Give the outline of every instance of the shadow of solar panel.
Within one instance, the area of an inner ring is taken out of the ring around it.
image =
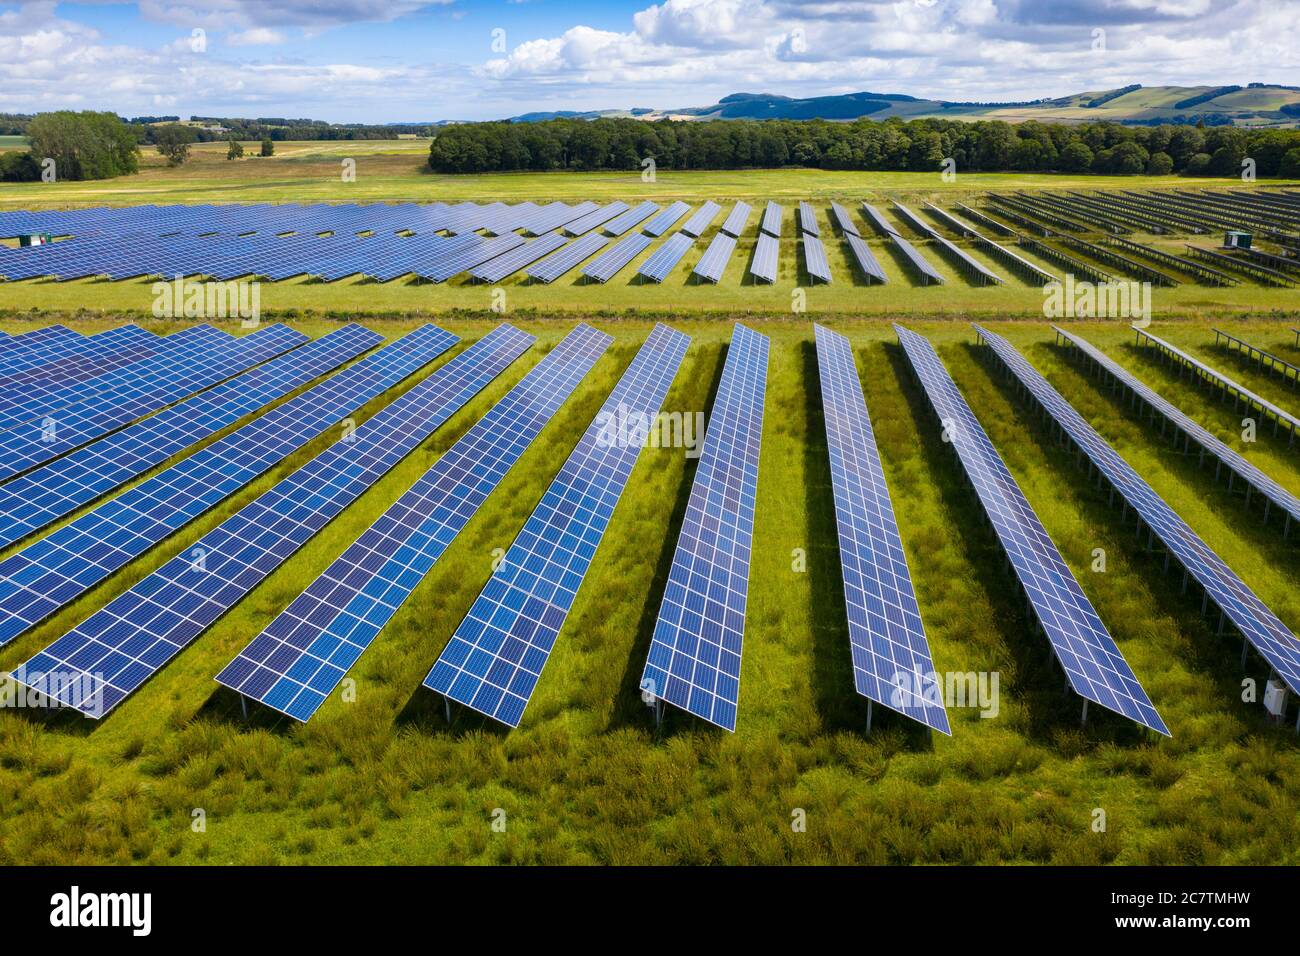
[[[728,731],[735,731],[768,359],[768,339],[737,323],[718,388],[640,686],[645,699],[670,703]]]
[[[799,227],[802,233],[816,237],[819,237],[820,233],[814,209],[808,202],[801,201],[798,206],[798,221]]]
[[[689,236],[697,238],[707,230],[722,208],[715,202],[709,199],[700,207],[681,228],[681,232]]]
[[[745,227],[752,211],[750,205],[742,201],[738,201],[734,206],[721,227],[721,231],[738,238]]]
[[[603,231],[613,237],[621,236],[657,212],[659,208],[655,203],[647,200],[628,210],[605,224]]]
[[[529,278],[539,280],[548,284],[562,276],[607,245],[610,240],[606,237],[597,233],[590,233],[575,240],[570,244],[529,269],[528,274]]]
[[[1200,584],[1211,601],[1294,692],[1300,692],[1300,641],[1227,565],[1053,387],[1006,340],[976,325],[979,335],[1010,375],[1018,381],[1128,504],[1177,562]]]
[[[638,274],[656,282],[662,282],[675,267],[694,243],[692,237],[680,232],[668,238],[641,266]]]
[[[348,325],[207,391],[186,400],[0,486],[0,548],[9,545],[108,492],[190,446],[383,342],[383,336],[357,325]]]
[[[715,283],[719,282],[727,263],[736,248],[736,238],[720,231],[711,242],[704,255],[693,271],[694,274],[707,281]]]
[[[451,448],[217,676],[216,681],[306,722],[425,576],[614,340],[588,325],[579,325]]]
[[[865,240],[858,236],[850,234],[846,236],[850,249],[859,268],[868,282],[888,283],[888,279],[886,274]]]
[[[583,275],[600,282],[606,282],[624,268],[638,255],[651,245],[653,240],[643,233],[635,233],[624,238],[597,257],[583,269]]]
[[[690,210],[689,204],[681,201],[676,201],[656,215],[645,225],[643,232],[652,237],[660,237],[665,233]]]
[[[103,717],[394,466],[531,345],[533,337],[503,325],[440,368],[380,412],[254,500],[199,541],[21,666],[14,678],[32,687],[40,687],[51,672],[61,675],[66,685],[53,695],[60,703],[96,718]]]
[[[1030,609],[1047,636],[1071,686],[1078,695],[1168,736],[1168,731],[1114,641],[1013,477],[928,340],[898,325],[893,326],[909,362],[972,487],[1027,598]]]
[[[821,241],[817,236],[805,233],[801,238],[802,247],[804,252],[805,268],[811,278],[830,284],[832,278],[824,247]]]
[[[750,273],[758,280],[770,283],[775,282],[777,273],[778,265],[779,242],[774,236],[764,233],[758,237],[750,267]]]
[[[666,326],[657,325],[550,486],[423,682],[424,686],[508,726],[517,727],[638,458],[649,423],[656,417],[685,353],[689,338]],[[629,433],[623,433],[621,423],[633,423]]]
[[[765,207],[760,226],[760,231],[776,238],[780,238],[783,213],[782,206],[770,200]]]
[[[380,395],[434,359],[457,341],[455,335],[427,324],[234,431],[196,453],[159,472],[0,562],[0,643],[8,641],[70,601],[328,429],[340,425],[340,419]]]
[[[817,324],[814,328],[828,448],[855,685],[858,694],[949,735],[949,722],[943,704],[943,687],[938,683],[865,400],[848,339]]]
[[[945,280],[911,243],[896,233],[890,232],[888,236],[892,243],[902,252],[917,274],[923,285],[934,283],[943,284]]]
[[[1200,447],[1202,460],[1207,452],[1216,459],[1216,474],[1220,465],[1266,499],[1263,520],[1268,521],[1270,506],[1278,508],[1283,514],[1287,534],[1292,520],[1300,520],[1300,500],[1283,487],[1180,410],[1080,336],[1061,327],[1053,326],[1058,342],[1065,341],[1112,381],[1126,388],[1133,398],[1143,403],[1185,437],[1184,452],[1189,451],[1192,444]],[[1233,491],[1231,478],[1228,490]]]

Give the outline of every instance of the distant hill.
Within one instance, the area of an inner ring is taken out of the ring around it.
[[[1300,124],[1300,87],[1267,84],[1145,87],[1137,83],[1115,89],[1090,91],[1057,98],[1005,103],[974,103],[924,99],[900,93],[861,92],[805,98],[797,98],[768,93],[734,93],[709,106],[660,109],[537,112],[511,118],[518,123],[560,118],[590,119],[613,116],[694,121],[737,119],[823,119],[841,122],[865,117],[870,119],[940,117],[973,120],[1038,121],[1076,123],[1108,121],[1137,125],[1188,124],[1295,127]]]

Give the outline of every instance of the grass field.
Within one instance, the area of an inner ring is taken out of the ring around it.
[[[2,862],[729,862],[1296,863],[1300,784],[1296,736],[1240,700],[1242,677],[1267,677],[1257,657],[1241,672],[1237,640],[1220,636],[1125,525],[979,349],[964,321],[908,322],[930,337],[1173,732],[1159,740],[1094,707],[1085,728],[1040,635],[1028,628],[1021,599],[884,321],[833,321],[853,342],[936,664],[941,671],[996,671],[1001,677],[998,716],[953,709],[953,737],[929,737],[877,708],[875,732],[864,737],[865,702],[853,693],[811,328],[805,317],[754,321],[773,339],[737,734],[718,733],[671,711],[659,737],[636,689],[693,469],[680,450],[644,450],[520,729],[506,733],[464,711],[448,727],[437,699],[418,685],[490,573],[494,549],[508,544],[650,328],[645,320],[591,312],[590,320],[616,337],[615,344],[355,668],[356,702],[331,697],[307,727],[255,710],[248,721],[211,677],[572,326],[573,319],[510,318],[539,337],[539,345],[101,724],[0,709],[0,858]],[[1296,550],[1212,478],[1065,357],[1042,322],[998,326],[1289,625],[1300,626]],[[1297,453],[1262,429],[1257,444],[1240,442],[1240,415],[1135,350],[1123,325],[1082,322],[1077,329],[1297,494]],[[0,668],[13,668],[321,448],[318,442],[0,652]],[[672,322],[694,339],[665,407],[673,411],[708,409],[731,324],[680,317]],[[1158,323],[1156,330],[1294,411],[1295,392],[1255,366],[1213,347],[1207,322]],[[1287,322],[1239,319],[1235,333],[1299,362]],[[470,343],[492,322],[450,314],[437,320]],[[392,337],[414,326],[410,318],[369,322]],[[332,325],[314,316],[296,324],[315,335]],[[1095,547],[1108,553],[1105,573],[1090,570]],[[795,548],[808,550],[807,571],[792,570]],[[807,811],[807,832],[791,831],[795,809]],[[496,808],[506,812],[506,832],[491,829]],[[11,317],[0,325],[13,333],[31,325]],[[1093,832],[1096,809],[1105,810],[1106,832]],[[193,831],[194,810],[204,810],[206,831]],[[88,331],[113,320],[81,319]]]

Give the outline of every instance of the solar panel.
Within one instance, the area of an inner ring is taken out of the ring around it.
[[[86,513],[0,562],[0,643],[7,642],[70,601],[328,429],[340,424],[340,419],[387,391],[453,345],[456,336],[427,324],[224,437]]]
[[[529,279],[536,279],[548,284],[559,278],[608,244],[609,238],[593,232],[579,238],[529,269],[528,273]]]
[[[440,368],[356,429],[275,485],[186,550],[21,666],[14,678],[36,689],[49,682],[46,675],[57,673],[63,686],[52,697],[96,719],[109,712],[184,647],[409,453],[531,345],[533,337],[503,325]]]
[[[1122,497],[1167,550],[1202,587],[1221,612],[1270,665],[1293,692],[1300,692],[1300,641],[1260,599],[1055,389],[1004,339],[977,326],[976,331],[1003,364]]]
[[[854,258],[868,283],[872,282],[887,283],[888,279],[882,267],[869,247],[866,240],[857,235],[849,234],[846,238],[854,257]]]
[[[883,237],[889,236],[897,232],[892,225],[878,209],[869,203],[863,202],[861,208],[865,216],[879,234]]]
[[[352,323],[205,392],[181,402],[0,486],[0,547],[4,547],[61,518],[192,445],[352,359],[383,341],[383,336]]]
[[[765,207],[760,227],[761,232],[765,233],[775,238],[780,238],[783,213],[782,206],[770,200]]]
[[[640,685],[644,697],[659,706],[664,700],[728,731],[735,731],[768,359],[768,339],[737,323],[718,388]]]
[[[1082,697],[1168,736],[1168,731],[1125,659],[1002,459],[927,339],[898,325],[893,326],[933,410],[957,456],[1027,597],[1030,609],[1045,632],[1072,688]]]
[[[656,282],[662,282],[692,246],[694,242],[693,237],[680,232],[668,238],[641,266],[638,274]]]
[[[601,226],[630,209],[626,202],[616,201],[606,206],[598,208],[584,216],[567,224],[562,230],[564,234],[575,237]]]
[[[657,415],[687,348],[688,337],[664,325],[656,326],[503,558],[423,682],[424,686],[510,727],[517,727],[639,455],[645,432],[619,435],[617,422],[650,423]]]
[[[603,252],[583,269],[583,275],[602,283],[607,281],[629,264],[633,259],[651,245],[653,241],[646,233],[634,233]]]
[[[708,228],[721,210],[719,204],[709,199],[699,208],[681,228],[681,232],[697,238]]]
[[[945,280],[909,241],[896,233],[891,232],[887,235],[891,241],[904,255],[918,275],[923,285],[927,285],[933,282],[943,284]]]
[[[761,233],[758,237],[750,267],[750,273],[758,280],[770,283],[774,283],[776,279],[778,266],[779,243],[778,239],[768,233]]]
[[[950,728],[898,528],[863,392],[849,342],[844,336],[814,324],[822,398],[836,516],[855,688],[859,694],[948,735]]]
[[[1289,445],[1294,443],[1297,428],[1300,424],[1299,419],[1230,378],[1168,342],[1142,329],[1135,329],[1137,344],[1150,343],[1167,358],[1192,374],[1223,389],[1237,401],[1243,402],[1250,408],[1258,408],[1263,415],[1273,417],[1275,435],[1282,426],[1289,431]]]
[[[847,209],[838,203],[831,202],[832,215],[845,237],[860,235],[858,228],[852,219],[851,215]]]
[[[738,238],[748,222],[751,211],[750,205],[742,201],[738,201],[734,206],[721,227],[721,231],[734,237]]]
[[[811,278],[827,283],[832,281],[829,264],[821,240],[817,236],[806,233],[801,238],[804,252],[805,268]]]
[[[1233,489],[1234,478],[1244,481],[1248,487],[1246,503],[1249,507],[1250,488],[1265,497],[1265,521],[1269,515],[1270,506],[1275,506],[1283,512],[1287,534],[1292,520],[1300,520],[1300,500],[1149,387],[1078,334],[1053,326],[1059,341],[1064,340],[1109,376],[1111,380],[1125,387],[1133,397],[1143,403],[1185,437],[1185,452],[1193,442],[1201,449],[1200,459],[1207,452],[1216,458],[1216,478],[1221,465],[1229,471],[1229,492]]]
[[[724,232],[719,232],[711,242],[704,255],[693,271],[698,276],[707,281],[715,283],[719,282],[727,263],[735,249],[737,240],[732,236]]]
[[[138,418],[235,375],[309,341],[309,336],[279,324],[261,329],[226,346],[220,346],[184,357],[184,364],[167,370],[122,378],[83,401],[46,414],[42,419],[20,425],[0,436],[0,479],[8,478],[95,439]]]
[[[937,233],[933,233],[930,238],[955,261],[958,266],[968,277],[982,285],[991,284],[1002,284],[1003,280],[964,250]]]
[[[628,210],[605,224],[603,231],[613,237],[621,236],[657,212],[659,208],[657,204],[647,200]]]
[[[652,237],[660,237],[665,233],[689,211],[690,207],[686,202],[676,201],[655,216],[645,225],[643,232]]]
[[[614,340],[586,324],[578,326],[452,447],[219,674],[216,681],[302,721],[308,720],[421,581]]]
[[[546,234],[538,238],[531,240],[471,269],[469,275],[477,281],[492,283],[498,282],[548,255],[566,244],[568,240],[564,235],[557,232]]]
[[[809,203],[801,201],[798,206],[798,221],[800,230],[804,233],[815,237],[819,236],[819,228],[813,208]]]

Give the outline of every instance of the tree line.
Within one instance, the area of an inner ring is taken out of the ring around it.
[[[820,120],[789,120],[688,122],[604,118],[593,120],[557,119],[534,123],[489,122],[450,126],[439,131],[430,148],[429,167],[437,172],[638,170],[649,157],[659,169],[719,169],[807,167],[837,170],[939,171],[950,159],[958,172],[1005,171],[1122,174],[1239,176],[1245,159],[1254,159],[1256,176],[1300,177],[1300,130],[1176,125],[1130,126],[1107,122],[1074,125],[933,119],[836,122]]]

